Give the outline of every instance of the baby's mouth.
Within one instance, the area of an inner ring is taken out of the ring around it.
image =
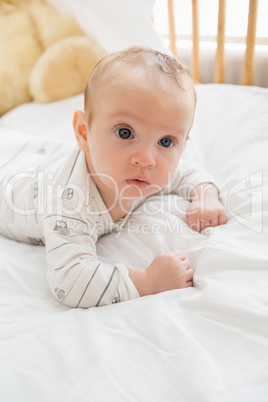
[[[146,189],[150,184],[146,178],[138,177],[134,177],[130,179],[128,179],[126,180],[129,186],[133,188],[140,189]]]

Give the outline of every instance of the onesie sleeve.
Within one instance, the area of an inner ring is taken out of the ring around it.
[[[48,281],[50,289],[55,298],[68,306],[84,308],[95,307],[106,305],[139,297],[138,291],[129,277],[127,267],[120,263],[112,265],[103,262],[98,259],[96,252],[96,242],[98,238],[95,218],[89,217],[86,221],[85,214],[52,214],[45,216],[43,224],[46,243],[46,251],[48,267]]]
[[[186,159],[182,158],[179,163],[173,178],[168,186],[164,189],[164,193],[174,193],[190,201],[190,195],[192,190],[198,185],[202,183],[211,183],[219,190],[218,185],[213,176],[207,172],[204,168],[197,163]]]

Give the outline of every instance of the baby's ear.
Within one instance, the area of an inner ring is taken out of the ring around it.
[[[84,152],[88,152],[89,150],[87,140],[87,134],[86,119],[85,114],[84,112],[80,110],[76,110],[74,114],[73,121],[73,126],[75,135],[79,148]]]

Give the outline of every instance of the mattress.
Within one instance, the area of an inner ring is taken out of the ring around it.
[[[266,402],[268,398],[268,177],[268,90],[264,88],[209,84],[198,84],[197,89],[197,104],[196,117],[185,151],[185,157],[200,163],[213,174],[219,185],[229,221],[224,225],[207,229],[199,233],[193,231],[184,223],[184,214],[188,202],[174,195],[149,197],[146,209],[138,210],[135,219],[119,233],[111,233],[100,238],[97,247],[100,258],[104,261],[125,263],[129,268],[148,266],[157,253],[178,249],[185,251],[194,271],[194,288],[170,291],[104,307],[87,309],[71,309],[61,304],[51,296],[46,279],[45,247],[22,244],[0,237],[0,323],[0,380],[1,402],[88,401],[146,401],[216,402]],[[0,127],[8,127],[33,135],[73,142],[72,113],[83,106],[82,94],[74,97],[48,104],[29,103],[19,106],[0,118]]]

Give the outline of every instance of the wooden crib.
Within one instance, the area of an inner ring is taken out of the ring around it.
[[[258,6],[258,0],[250,0],[249,3],[245,57],[244,59],[242,83],[244,85],[253,85],[254,73],[254,58],[255,52],[256,30]],[[217,45],[217,49],[214,70],[214,83],[223,83],[225,78],[225,51],[224,47],[225,43],[226,7],[226,0],[218,0],[219,5],[218,18]],[[191,63],[193,79],[197,82],[201,82],[200,52],[199,41],[199,0],[192,0],[192,59]],[[174,15],[174,0],[167,0],[169,24],[169,34],[170,48],[174,55],[178,57],[176,45],[176,23]]]

